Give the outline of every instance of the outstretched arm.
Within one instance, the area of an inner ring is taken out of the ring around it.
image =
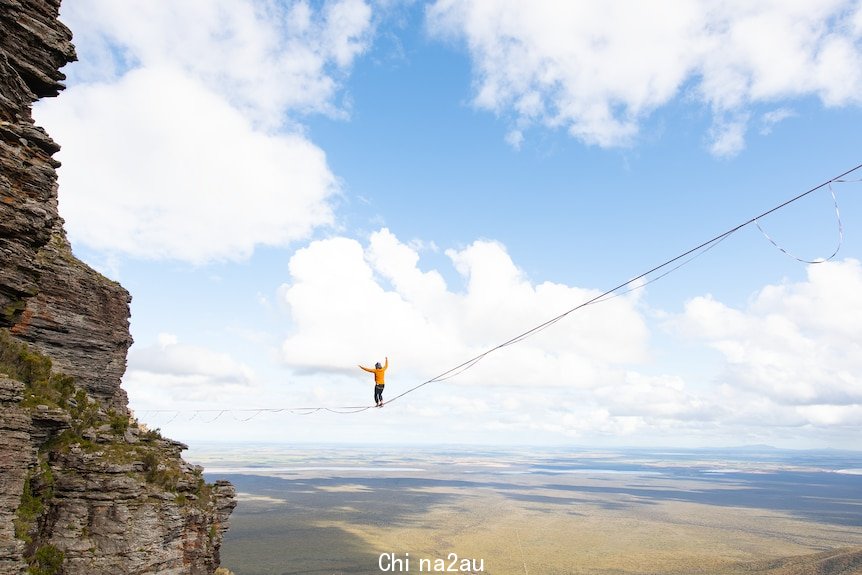
[[[368,372],[374,373],[375,371],[374,369],[368,368],[361,365],[358,365],[358,367],[359,367],[365,371]]]
[[[383,370],[388,369],[388,357],[386,357],[385,360],[385,364]]]

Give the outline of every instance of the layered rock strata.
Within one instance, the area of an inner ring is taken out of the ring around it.
[[[0,239],[0,327],[10,327],[14,335],[50,356],[57,368],[74,377],[91,395],[124,410],[128,400],[120,384],[131,339],[128,327],[129,294],[119,285],[108,280],[73,257],[63,229],[63,222],[58,213],[56,168],[59,164],[51,157],[59,148],[41,128],[35,126],[31,116],[31,104],[40,97],[56,95],[63,87],[59,67],[75,58],[70,31],[56,19],[60,0],[0,0]]]
[[[35,452],[30,442],[30,434],[31,420],[29,411],[20,405],[23,396],[24,384],[0,375],[0,440],[0,573],[21,573],[27,565],[23,562],[24,542],[16,538],[14,525],[17,511],[21,501],[25,481],[28,471],[35,459]]]
[[[87,574],[212,573],[218,565],[218,551],[234,502],[234,490],[228,483],[205,484],[199,468],[186,464],[179,455],[184,447],[129,422],[126,395],[120,385],[131,340],[128,321],[130,297],[126,290],[77,260],[72,253],[58,211],[57,161],[51,156],[60,148],[32,119],[31,106],[38,98],[55,96],[63,89],[61,67],[76,58],[69,30],[58,20],[59,0],[0,0],[0,336],[7,365],[0,364],[0,574],[21,574],[32,568],[41,573]],[[42,370],[37,378],[30,368],[15,371],[15,357]]]
[[[0,524],[0,574],[22,574],[34,566],[38,573],[91,574],[95,575],[136,574],[195,575],[212,574],[218,566],[220,542],[229,525],[228,518],[235,505],[235,490],[228,482],[204,483],[201,468],[184,462],[179,455],[186,446],[130,423],[128,417],[107,409],[68,380],[56,379],[47,388],[0,375]],[[0,335],[0,369],[8,369],[8,335]],[[51,571],[51,556],[57,561],[57,571]]]

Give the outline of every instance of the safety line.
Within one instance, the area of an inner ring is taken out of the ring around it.
[[[853,180],[843,179],[862,167],[862,163],[852,168],[751,218],[676,256],[600,294],[589,299],[556,316],[461,363],[456,366],[404,391],[386,402],[387,405],[429,384],[446,380],[461,374],[474,366],[484,358],[498,350],[518,343],[550,327],[574,312],[587,306],[606,301],[644,287],[670,274],[713,248],[727,238],[750,224],[754,223],[769,240],[781,251],[805,263],[821,263],[836,256],[843,241],[843,230],[835,194],[832,188],[832,183],[843,183],[862,182],[862,178]],[[759,220],[827,186],[830,188],[835,205],[839,228],[839,247],[828,259],[811,261],[799,259],[790,254],[769,237],[758,224]],[[323,411],[338,414],[349,414],[363,412],[377,407],[370,405],[363,406],[313,407],[258,408],[240,409],[206,409],[194,410],[194,417],[203,413],[213,413],[217,414],[207,422],[213,422],[229,411],[237,413],[253,413],[249,417],[241,421],[248,421],[263,413],[287,412],[298,415],[309,415]],[[615,293],[673,264],[677,264],[660,275],[620,293]],[[142,410],[141,413],[173,413],[179,410]]]
[[[759,221],[755,220],[755,224],[758,229],[772,245],[789,257],[803,263],[814,264],[824,263],[833,259],[839,252],[843,244],[844,239],[843,226],[840,214],[837,198],[831,182],[829,182],[829,189],[833,199],[837,223],[838,233],[838,242],[836,247],[832,254],[825,258],[819,258],[815,260],[808,260],[795,255],[777,243],[761,226]]]
[[[843,181],[842,178],[862,168],[862,163],[853,168],[814,187],[722,233],[646,271],[611,289],[580,304],[557,316],[503,343],[498,345],[435,377],[425,381],[411,388],[391,399],[386,403],[390,403],[426,385],[447,378],[456,371],[460,374],[488,355],[502,348],[527,338],[551,326],[575,311],[597,302],[622,288],[672,264],[723,240],[752,223],[791,204],[816,191],[834,182]]]

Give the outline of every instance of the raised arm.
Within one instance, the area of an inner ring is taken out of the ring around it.
[[[358,365],[361,369],[367,372],[374,373],[375,371],[374,369],[365,367],[361,365]]]

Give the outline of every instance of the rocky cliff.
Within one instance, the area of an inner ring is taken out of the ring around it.
[[[125,369],[126,353],[131,343],[128,327],[128,293],[118,284],[109,281],[72,257],[57,209],[57,162],[51,157],[59,148],[42,129],[34,125],[30,111],[31,105],[37,98],[56,95],[62,87],[59,67],[75,58],[69,30],[57,20],[58,0],[0,0],[0,238],[0,327],[9,327],[18,338],[25,340],[51,357],[57,368],[73,376],[94,396],[120,409],[125,409],[126,397],[118,382]]]
[[[218,551],[233,504],[233,488],[227,483],[205,484],[200,469],[189,465],[179,457],[184,446],[129,421],[126,396],[120,385],[129,346],[129,293],[73,257],[58,211],[56,163],[52,156],[59,148],[31,118],[31,104],[39,98],[55,96],[63,89],[61,67],[75,58],[70,31],[57,20],[60,0],[0,0],[0,573],[77,574],[212,573],[218,565]]]

